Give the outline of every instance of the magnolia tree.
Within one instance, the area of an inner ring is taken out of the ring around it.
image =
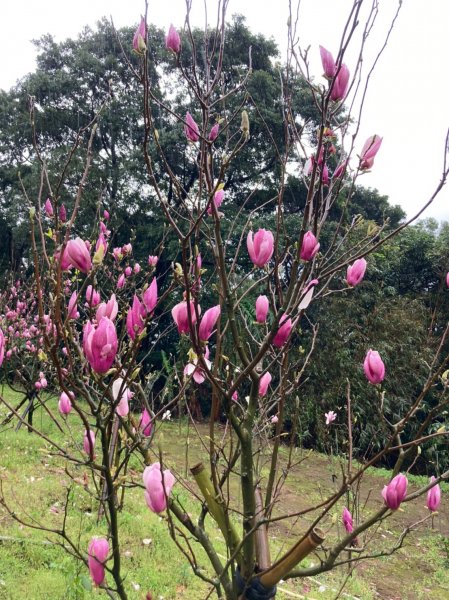
[[[69,534],[65,517],[59,529],[38,526],[60,536],[65,549],[88,565],[93,582],[111,596],[127,599],[126,576],[120,561],[120,509],[132,454],[141,458],[143,500],[151,511],[162,515],[176,544],[197,575],[210,587],[204,597],[260,599],[275,598],[278,581],[319,574],[341,565],[388,554],[400,547],[409,531],[430,517],[440,503],[439,483],[449,472],[435,474],[427,486],[410,492],[404,466],[419,446],[446,432],[428,432],[448,403],[445,344],[449,329],[445,330],[421,390],[396,422],[389,421],[384,411],[383,381],[395,373],[386,371],[380,352],[367,345],[365,361],[348,374],[346,411],[338,413],[332,405],[322,419],[329,428],[339,422],[347,431],[347,449],[334,493],[300,511],[279,512],[278,502],[294,461],[295,419],[290,423],[290,437],[284,437],[287,404],[297,395],[311,363],[319,324],[308,320],[308,308],[330,293],[351,292],[369,269],[369,254],[396,232],[355,219],[350,224],[344,219],[358,178],[373,167],[383,139],[377,134],[359,142],[357,133],[369,79],[362,85],[362,55],[378,11],[368,6],[363,26],[361,1],[354,1],[338,47],[331,52],[324,45],[304,53],[298,44],[294,13],[289,20],[288,65],[281,73],[283,94],[280,104],[286,128],[283,149],[278,149],[277,194],[266,206],[249,209],[249,196],[230,220],[226,215],[235,198],[227,191],[227,175],[242,149],[251,146],[251,115],[259,109],[250,102],[246,87],[251,74],[251,50],[246,71],[229,90],[229,74],[223,70],[226,53],[225,1],[220,4],[215,25],[206,29],[203,48],[198,46],[189,24],[190,1],[182,35],[171,25],[166,38],[167,54],[195,105],[195,111],[177,114],[152,91],[148,75],[149,47],[146,11],[135,33],[131,50],[141,58],[138,70],[129,64],[142,89],[142,156],[160,219],[165,219],[169,233],[178,243],[170,273],[156,273],[158,254],[153,246],[145,269],[132,261],[132,243],[113,248],[110,231],[113,216],[99,208],[96,229],[90,236],[77,231],[77,215],[89,175],[93,145],[102,111],[78,135],[58,178],[46,171],[45,153],[35,138],[35,151],[42,168],[41,186],[30,209],[39,335],[43,346],[41,357],[59,397],[59,414],[52,415],[72,442],[63,446],[33,427],[66,461],[90,469],[89,491],[99,505],[98,535],[84,548]],[[164,414],[182,404],[190,415],[189,392],[199,386],[208,391],[211,417],[207,438],[201,439],[202,461],[191,465],[191,478],[183,477],[150,443]],[[361,377],[377,390],[379,418],[389,432],[383,449],[363,465],[353,462],[351,379]],[[173,379],[150,407],[145,357],[163,343],[170,328],[180,336],[179,355],[172,359]],[[372,531],[402,505],[426,494],[428,513],[409,525],[393,546],[371,548]],[[187,190],[172,169],[157,127],[159,112],[165,111],[186,143],[185,161],[197,182]],[[360,496],[360,482],[365,470],[387,456],[395,461],[392,478],[377,492],[384,505],[376,511],[367,510]],[[292,110],[295,90],[290,81],[299,74],[305,79],[321,117],[317,131]],[[270,557],[270,525],[298,520],[303,529],[297,540],[272,564]],[[300,172],[308,191],[304,210],[290,218],[283,211],[283,194],[289,170]],[[69,211],[60,203],[70,162],[80,152],[86,163]],[[430,408],[423,401],[428,390],[436,386],[442,391],[438,404]],[[325,226],[332,208],[342,207],[340,222],[329,231]],[[313,50],[321,57],[322,72],[310,73],[308,57]],[[331,528],[334,509],[341,510],[343,533],[337,534]],[[5,329],[1,339],[1,360],[14,349]],[[357,44],[358,63],[351,68],[346,64],[349,45]],[[414,439],[402,442],[403,433],[420,416]],[[189,493],[198,510],[185,509],[178,492]],[[231,93],[242,98],[238,113],[226,108]],[[290,440],[289,460],[282,460],[282,439]],[[445,183],[448,170],[444,159],[443,176],[426,207]],[[300,565],[303,558],[314,552],[314,566]],[[74,436],[74,420],[82,422],[83,436]],[[309,332],[307,346],[298,351],[305,330]],[[221,416],[226,420],[225,434],[216,419]],[[9,510],[14,517],[28,524],[18,511]],[[1,502],[9,509],[8,496],[4,490]],[[168,329],[162,324],[167,312],[171,320]],[[297,399],[295,415],[298,419],[302,407]],[[20,420],[20,414],[8,404],[9,410]],[[222,532],[217,544],[216,527]]]

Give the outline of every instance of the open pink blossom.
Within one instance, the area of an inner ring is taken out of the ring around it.
[[[325,412],[326,425],[330,425],[332,422],[336,420],[337,416],[337,415],[334,411],[330,411],[326,413]]]
[[[91,577],[95,585],[100,585],[104,582],[105,576],[105,568],[104,564],[109,553],[109,546],[108,541],[104,538],[100,538],[94,537],[89,544],[88,549],[88,566]]]
[[[129,336],[133,340],[140,335],[143,331],[145,327],[145,320],[146,312],[144,304],[140,301],[136,295],[134,295],[132,306],[128,310],[126,322],[127,330]]]
[[[167,500],[176,481],[170,470],[166,469],[162,474],[161,470],[160,463],[153,463],[152,465],[145,468],[143,475],[143,480],[145,487],[145,499],[149,508],[155,513],[159,513],[165,510],[167,506]]]
[[[206,376],[204,370],[201,366],[197,357],[196,357],[185,366],[183,373],[186,378],[192,376],[194,380],[197,384],[202,384],[205,380]],[[206,348],[203,358],[206,367],[210,370],[212,365],[209,359],[209,350],[210,349]]]
[[[114,362],[118,348],[118,340],[116,330],[113,322],[108,317],[102,317],[98,325],[93,324],[89,320],[85,325],[83,331],[83,347],[85,355],[90,365],[94,371],[101,374],[107,372]]]
[[[67,257],[71,264],[80,271],[84,273],[88,273],[92,267],[92,263],[89,250],[88,249],[85,242],[79,236],[77,238],[68,242],[65,251],[67,253]]]
[[[107,303],[101,303],[98,307],[96,313],[96,318],[97,322],[101,321],[102,317],[108,317],[113,322],[118,313],[118,305],[115,294],[113,294]]]

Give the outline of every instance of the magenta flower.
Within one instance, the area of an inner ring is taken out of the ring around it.
[[[123,378],[118,378],[113,382],[112,389],[112,394],[116,407],[115,409],[117,414],[121,417],[126,417],[129,412],[129,400],[132,398],[133,394],[129,389],[124,382]]]
[[[135,263],[133,269],[134,273],[137,274],[141,271],[141,268],[139,263]]]
[[[221,189],[216,192],[215,192],[213,200],[209,205],[207,209],[207,213],[211,215],[213,214],[212,203],[216,206],[214,207],[218,210],[222,203],[223,202],[225,193],[223,189]],[[220,217],[221,215],[222,217],[222,213],[218,213]]]
[[[195,356],[192,361],[185,366],[183,373],[186,378],[192,376],[194,381],[198,384],[202,384],[205,380],[206,376],[204,371],[202,367],[198,364],[199,362],[198,357]],[[208,369],[210,370],[212,365],[209,359],[209,350],[210,349],[206,348],[203,359]]]
[[[387,507],[392,510],[397,510],[404,499],[406,495],[408,482],[407,477],[401,474],[398,474],[392,479],[388,485],[383,488],[382,492],[382,496],[384,500]]]
[[[279,417],[277,415],[273,415],[270,420],[271,424],[277,424],[279,420]]]
[[[166,38],[166,48],[172,51],[176,54],[180,53],[181,45],[181,40],[179,35],[176,29],[171,24],[168,32]]]
[[[289,315],[282,315],[280,322],[280,326],[278,330],[273,339],[273,345],[277,347],[281,347],[287,340],[291,332],[293,326],[292,319],[287,316]]]
[[[102,317],[98,325],[94,325],[89,320],[85,325],[83,331],[83,347],[85,355],[92,369],[99,374],[106,373],[112,365],[115,359],[118,348],[118,342],[116,330],[113,321],[106,317]]]
[[[259,229],[253,238],[253,232],[249,231],[247,238],[247,246],[249,255],[252,262],[257,266],[261,268],[265,266],[268,263],[272,256],[274,251],[274,238],[271,231],[263,229]]]
[[[51,200],[48,198],[47,197],[45,204],[45,211],[48,218],[52,217],[54,213],[53,206]]]
[[[271,382],[272,378],[271,373],[267,372],[260,378],[259,383],[259,396],[263,398],[266,394],[269,386]]]
[[[385,376],[385,367],[383,362],[378,352],[370,349],[367,353],[363,366],[365,375],[371,384],[378,384],[382,382]]]
[[[324,73],[324,77],[328,79],[332,79],[335,75],[336,67],[335,62],[331,53],[322,46],[320,44],[320,55]]]
[[[179,334],[189,333],[190,327],[188,317],[188,311],[187,302],[183,301],[174,306],[172,310],[172,316],[177,326]],[[194,302],[190,300],[190,314],[192,326],[194,325],[197,319],[195,309]],[[200,308],[198,307],[198,311],[200,314]]]
[[[339,69],[333,83],[330,99],[334,101],[338,101],[342,100],[345,96],[347,92],[349,83],[349,78],[350,74],[348,69],[346,65],[342,64]]]
[[[305,261],[311,261],[317,253],[320,247],[320,245],[317,240],[314,234],[310,230],[304,234],[300,254],[300,258]]]
[[[325,412],[326,424],[326,425],[330,425],[332,422],[336,420],[337,416],[337,415],[334,411],[330,411],[326,413]]]
[[[373,166],[375,157],[380,147],[382,142],[382,138],[377,135],[373,135],[367,139],[362,149],[360,160],[360,169],[363,170],[369,169]]]
[[[88,549],[88,564],[90,575],[95,585],[101,585],[105,578],[105,569],[104,564],[109,553],[109,546],[108,541],[104,538],[100,538],[94,537],[89,544]]]
[[[142,432],[144,436],[148,437],[151,435],[152,429],[152,419],[149,413],[145,407],[141,415],[139,423],[139,428]]]
[[[438,508],[440,504],[441,498],[441,490],[439,484],[436,484],[428,491],[427,495],[427,499],[426,506],[431,512],[435,512]],[[430,483],[433,483],[436,479],[433,475],[430,479]]]
[[[126,322],[127,330],[128,334],[133,341],[135,338],[141,334],[144,329],[145,325],[144,321],[146,314],[145,306],[143,304],[136,295],[134,295],[133,302],[132,306],[128,310]]]
[[[348,164],[348,160],[344,160],[337,166],[333,174],[333,178],[336,179],[341,178],[345,173]]]
[[[189,111],[186,113],[184,129],[185,133],[188,140],[192,142],[197,142],[200,137],[200,133],[199,128],[197,124],[194,120]]]
[[[446,285],[449,289],[449,271],[446,275]]]
[[[85,453],[89,456],[90,460],[95,460],[95,454],[94,450],[95,444],[95,435],[93,430],[89,429],[84,431],[83,446]]]
[[[143,303],[146,311],[149,315],[153,312],[158,300],[158,292],[157,281],[155,277],[153,277],[152,281],[149,287],[145,291],[143,295]]]
[[[69,300],[68,307],[68,318],[71,319],[76,319],[80,316],[77,307],[77,293],[78,292],[74,291],[71,296]]]
[[[101,303],[98,307],[96,313],[96,319],[98,323],[100,322],[103,317],[107,317],[113,322],[118,313],[118,305],[115,294],[113,294],[107,303]]]
[[[353,525],[353,519],[351,514],[349,510],[345,507],[343,509],[342,517],[342,521],[346,531],[349,533],[352,533],[354,528]]]
[[[146,25],[145,18],[141,16],[141,21],[134,34],[132,46],[134,51],[138,54],[144,54],[147,48],[146,43]]]
[[[360,258],[355,261],[352,265],[348,266],[347,271],[347,281],[348,285],[353,287],[359,284],[362,280],[365,274],[367,263],[364,258]]]
[[[65,223],[67,220],[67,213],[64,204],[61,204],[60,208],[59,209],[59,218],[62,223]]]
[[[149,255],[148,260],[148,264],[153,267],[157,266],[158,258],[157,256]]]
[[[146,467],[143,474],[143,480],[145,487],[145,499],[149,508],[155,513],[159,513],[165,510],[167,506],[167,500],[176,481],[170,470],[167,469],[161,472],[161,468],[159,463],[155,463]]]
[[[86,290],[86,299],[88,306],[93,307],[97,306],[100,302],[101,298],[100,299],[100,294],[96,291],[95,290],[92,285],[89,285]]]
[[[109,211],[105,209],[103,212],[103,217],[106,221],[110,219],[110,215]]]
[[[85,242],[79,237],[74,240],[69,240],[66,247],[65,252],[66,255],[71,264],[80,271],[84,273],[88,273],[92,269],[92,264],[90,254]]]
[[[125,283],[125,275],[123,272],[119,277],[117,281],[117,286],[116,284],[117,289],[121,289],[124,287]]]
[[[220,126],[219,123],[215,123],[217,124],[214,124],[209,133],[208,139],[212,142],[218,137],[219,129]]]
[[[72,405],[70,397],[64,392],[62,392],[58,403],[58,408],[59,412],[63,415],[65,415],[69,414],[72,408]]]
[[[5,337],[2,330],[0,328],[0,367],[3,363],[5,354]]]
[[[256,319],[258,323],[263,323],[266,321],[269,310],[269,301],[266,295],[260,295],[256,301]]]
[[[221,312],[221,306],[217,305],[205,311],[199,326],[199,333],[198,333],[200,341],[207,341],[212,334],[213,330]]]

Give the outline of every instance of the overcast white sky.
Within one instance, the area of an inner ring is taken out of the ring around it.
[[[372,172],[361,180],[364,185],[375,187],[382,193],[388,195],[393,204],[399,203],[410,217],[429,198],[441,175],[445,134],[449,124],[449,83],[447,61],[449,50],[448,34],[449,4],[448,0],[404,0],[400,16],[390,42],[375,72],[367,100],[357,149],[361,147],[366,137],[376,133],[384,138]],[[117,27],[136,24],[143,9],[143,0],[19,0],[11,1],[3,0],[1,7],[0,34],[0,87],[7,89],[35,67],[35,52],[30,40],[51,32],[59,42],[67,37],[75,37],[85,25],[92,25],[103,16],[112,16]],[[318,79],[322,71],[319,59],[319,43],[335,53],[339,44],[342,23],[353,0],[301,0],[299,32],[302,46],[309,46],[312,71]],[[288,0],[230,0],[228,14],[239,13],[245,15],[252,30],[274,37],[283,51],[285,47]],[[181,28],[185,11],[185,0],[149,1],[149,21],[165,28],[171,23]],[[379,0],[381,16],[372,39],[373,46],[379,45],[385,36],[389,20],[398,0]],[[446,187],[432,206],[423,215],[449,221],[449,187]],[[193,0],[194,10],[193,21],[200,26],[204,21],[203,0]],[[211,20],[216,0],[206,0]],[[351,70],[351,54],[346,62]]]

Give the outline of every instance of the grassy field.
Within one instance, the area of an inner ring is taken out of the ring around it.
[[[98,517],[88,470],[83,465],[76,467],[65,463],[43,439],[22,429],[18,433],[10,426],[0,430],[0,480],[3,496],[9,508],[28,524],[59,528],[63,518],[63,505],[69,489],[69,506],[68,529],[81,548],[87,548],[91,536],[106,534],[106,523]],[[437,600],[449,599],[449,534],[448,486],[443,486],[443,501],[439,514],[409,535],[401,549],[392,556],[359,564],[348,579],[341,598],[402,600],[431,598]],[[92,587],[86,567],[64,552],[55,536],[22,525],[0,506],[0,599],[77,600],[107,596]],[[197,579],[171,539],[164,519],[152,513],[146,506],[141,488],[137,486],[126,490],[125,508],[120,514],[121,544],[126,585],[130,599],[141,600],[149,590],[155,599],[173,599],[198,600],[206,597],[209,588]],[[334,489],[340,474],[340,461],[298,449],[296,459],[305,459],[293,469],[276,510],[280,514],[297,511],[323,498]],[[185,423],[163,423],[156,435],[154,447],[158,444],[163,448],[165,462],[175,471],[186,478],[187,485],[195,486],[187,474],[186,465],[207,459],[193,428]],[[278,599],[302,598],[327,600],[335,597],[349,571],[342,567],[334,572],[294,582],[280,583]],[[392,547],[405,526],[426,516],[425,499],[421,499],[406,504],[370,536],[373,549]],[[382,470],[370,470],[360,487],[364,519],[381,505],[380,491],[390,474]],[[313,513],[294,521],[271,527],[272,559],[289,546],[314,517]],[[67,432],[57,430],[44,411],[40,409],[35,412],[35,424],[45,433],[75,450],[83,433],[69,416]],[[341,508],[340,504],[325,524],[328,544],[339,534]],[[173,491],[193,515],[199,509],[178,483]],[[136,460],[127,475],[127,484],[140,483],[143,466]],[[209,534],[224,555],[219,533],[209,522]],[[412,491],[425,480],[412,476],[410,483]],[[238,506],[237,485],[230,491]],[[0,406],[0,422],[7,412],[4,406]],[[15,402],[13,393],[6,391],[9,401]],[[198,550],[199,563],[208,565]],[[200,432],[207,437],[206,427],[199,425]],[[50,399],[49,406],[55,411],[57,403]]]

